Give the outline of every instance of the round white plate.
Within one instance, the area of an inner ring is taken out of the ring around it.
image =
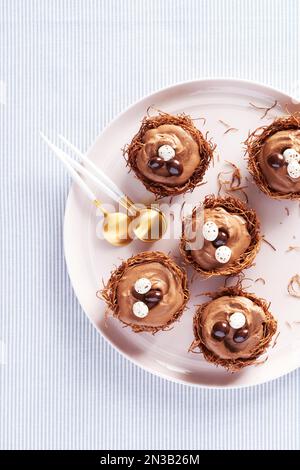
[[[196,305],[205,300],[195,296],[201,292],[210,291],[224,284],[224,278],[204,281],[197,277],[191,285],[191,298],[189,308],[171,330],[153,335],[145,333],[135,334],[128,328],[124,328],[115,318],[109,318],[106,324],[104,316],[105,304],[96,297],[96,292],[109,277],[111,270],[124,259],[143,250],[162,250],[178,257],[178,240],[164,239],[151,246],[136,241],[126,247],[120,248],[112,247],[98,237],[101,221],[94,208],[74,183],[68,197],[65,215],[64,238],[65,256],[71,281],[82,308],[97,329],[120,352],[136,364],[153,373],[169,379],[193,385],[229,388],[254,385],[276,378],[300,366],[300,299],[289,296],[286,285],[293,274],[300,272],[300,251],[285,252],[289,246],[300,245],[300,212],[299,203],[272,200],[259,192],[249,177],[247,192],[250,206],[256,209],[262,223],[262,232],[277,250],[264,243],[257,257],[255,266],[246,271],[246,276],[253,280],[264,278],[266,282],[244,281],[245,288],[249,284],[249,290],[271,301],[271,310],[278,320],[280,333],[276,346],[268,350],[268,360],[263,364],[249,367],[238,373],[233,374],[206,362],[200,354],[187,353],[193,339],[192,319]],[[217,192],[217,174],[227,168],[225,160],[236,163],[242,171],[244,178],[248,176],[242,143],[250,131],[269,122],[276,116],[284,114],[286,107],[291,111],[295,111],[298,105],[288,96],[278,91],[252,82],[228,79],[217,79],[188,82],[167,88],[141,100],[116,118],[102,133],[88,152],[89,157],[112,177],[123,190],[136,201],[152,201],[153,197],[126,167],[121,148],[132,139],[149,106],[174,114],[185,112],[194,118],[205,117],[207,121],[195,120],[196,124],[204,134],[207,130],[217,145],[217,152],[220,156],[206,173],[207,184],[196,189],[193,193],[173,198],[174,210],[184,201],[197,203],[207,194]],[[262,107],[270,107],[276,99],[278,104],[261,120],[263,111],[253,107],[249,103]],[[171,229],[177,231],[181,223],[177,213]],[[220,119],[238,130],[225,133],[226,128]],[[172,211],[172,205],[167,204],[165,211]],[[193,269],[189,269],[188,273],[191,280]],[[162,201],[169,203],[169,198]]]

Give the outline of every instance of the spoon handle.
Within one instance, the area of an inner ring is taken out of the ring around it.
[[[138,215],[140,211],[134,203],[128,196],[124,195],[118,201],[120,205],[126,209],[126,211],[128,211],[130,215],[135,216],[137,216]]]
[[[58,158],[62,161],[70,173],[71,175],[82,188],[84,187],[87,191],[88,186],[83,180],[78,173],[87,177],[88,178],[99,187],[110,197],[115,201],[119,202],[121,196],[118,195],[101,181],[100,181],[98,177],[93,174],[77,161],[71,158],[70,156],[55,145],[41,132],[39,133],[43,139],[54,152]],[[85,191],[91,199],[92,194],[94,195],[93,200],[97,199],[93,192],[89,187],[89,192]],[[70,171],[72,167],[72,172]],[[79,182],[80,178],[82,180]]]
[[[139,211],[131,199],[123,193],[119,187],[98,167],[82,152],[72,143],[62,135],[59,135],[60,140],[66,145],[85,163],[89,166],[98,177],[98,180],[107,187],[110,191],[114,192],[117,198],[116,201],[123,207],[132,215],[137,215]]]
[[[126,197],[125,195],[117,185],[111,180],[107,174],[93,163],[90,159],[73,144],[67,139],[64,136],[60,135],[58,137],[80,158],[80,160],[87,164],[94,172],[102,182],[104,184],[120,198]]]
[[[55,149],[55,152],[59,159],[62,160],[65,166],[73,180],[75,181],[86,194],[89,199],[93,202],[97,200],[97,198],[95,194],[90,188],[79,174],[69,162],[65,159],[63,155],[57,152],[57,149]],[[40,132],[41,137],[45,140],[48,145],[52,148],[52,144],[51,143],[47,138],[45,135]]]

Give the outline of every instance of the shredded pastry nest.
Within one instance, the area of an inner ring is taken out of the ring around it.
[[[290,129],[300,129],[300,112],[295,113],[288,116],[279,117],[268,126],[264,126],[257,129],[250,134],[245,142],[246,148],[246,152],[248,155],[248,168],[253,177],[255,182],[261,191],[262,191],[267,195],[275,199],[289,199],[300,200],[300,193],[283,193],[276,191],[269,186],[263,174],[260,169],[258,158],[265,142],[272,135],[279,131]]]
[[[162,252],[154,251],[149,252],[142,252],[122,262],[120,266],[112,272],[109,280],[102,290],[97,291],[97,297],[100,298],[106,302],[108,309],[108,314],[110,313],[121,321],[117,296],[117,291],[119,282],[123,276],[130,267],[142,264],[144,265],[151,262],[158,262],[167,267],[180,282],[183,290],[184,297],[184,301],[181,307],[166,324],[162,325],[159,327],[154,327],[132,323],[128,324],[123,322],[126,326],[130,326],[134,332],[138,332],[147,331],[155,334],[158,331],[168,329],[171,324],[179,319],[186,307],[187,302],[189,298],[189,292],[187,282],[187,276],[185,271],[181,268],[168,256]]]
[[[184,260],[203,276],[207,278],[214,276],[218,276],[222,275],[226,276],[230,275],[234,275],[251,266],[259,250],[261,241],[260,230],[260,224],[255,211],[247,207],[245,203],[240,200],[230,196],[224,197],[217,197],[213,195],[209,195],[205,197],[203,204],[204,208],[209,208],[222,207],[230,213],[236,214],[242,216],[246,221],[248,231],[251,237],[251,242],[247,250],[232,264],[221,269],[216,269],[209,271],[202,269],[191,256],[191,251],[186,249],[186,245],[187,241],[184,236],[185,231],[184,228],[185,221],[183,218],[182,227],[182,235],[180,245],[180,250]],[[195,214],[197,210],[197,205],[193,210],[192,214]]]
[[[206,139],[201,132],[195,126],[191,117],[183,113],[176,116],[161,111],[155,116],[146,116],[142,121],[141,127],[138,132],[133,138],[130,144],[123,149],[123,153],[129,167],[143,183],[146,189],[154,193],[157,199],[167,196],[177,195],[188,191],[192,191],[201,184],[205,173],[213,157],[213,153],[215,146],[211,141]],[[168,186],[162,183],[152,181],[144,176],[140,171],[136,162],[138,153],[144,144],[142,139],[145,133],[150,129],[156,128],[165,124],[173,124],[181,127],[191,135],[198,145],[200,157],[200,163],[187,182],[179,186]]]
[[[277,323],[273,316],[269,310],[269,304],[264,299],[258,298],[255,294],[244,291],[239,283],[235,286],[223,288],[216,292],[212,293],[205,293],[212,299],[200,306],[195,313],[193,320],[193,329],[195,338],[189,349],[192,352],[201,351],[207,361],[214,363],[215,365],[224,367],[231,372],[236,372],[247,366],[254,364],[257,359],[264,353],[270,344],[271,340],[277,329]],[[218,298],[223,296],[243,296],[253,301],[257,305],[262,308],[265,314],[266,320],[263,326],[263,337],[260,343],[249,358],[227,359],[223,359],[217,356],[205,346],[202,336],[201,321],[202,312],[211,300]]]

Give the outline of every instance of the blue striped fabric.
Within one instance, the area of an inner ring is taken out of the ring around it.
[[[204,77],[231,76],[258,80],[290,92],[299,90],[299,1],[293,0],[0,0],[0,152],[1,232],[0,401],[0,448],[129,449],[133,448],[180,449],[300,449],[299,370],[274,382],[253,388],[234,391],[203,390],[174,384],[146,373],[119,355],[92,327],[79,306],[69,281],[63,257],[62,230],[65,203],[70,181],[61,165],[47,152],[38,135],[39,128],[48,134],[60,132],[85,149],[109,121],[129,104],[154,90],[179,81]]]

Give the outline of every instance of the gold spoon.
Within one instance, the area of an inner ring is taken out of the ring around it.
[[[92,168],[93,172],[97,175],[98,183],[105,192],[117,202],[125,208],[129,218],[126,220],[125,215],[119,212],[116,213],[116,216],[110,215],[111,225],[105,225],[107,229],[107,235],[110,234],[112,241],[114,238],[114,230],[122,236],[121,241],[129,240],[128,242],[135,237],[142,241],[151,243],[162,238],[167,228],[167,221],[165,216],[158,207],[140,205],[139,207],[127,196],[123,193],[111,179],[84,154],[73,144],[67,140],[64,136],[60,135],[60,139],[84,162]],[[126,237],[126,224],[128,228],[128,232]],[[118,238],[118,234],[115,234],[116,238]]]
[[[166,219],[163,213],[158,209],[150,207],[144,207],[137,210],[136,216],[131,216],[127,213],[115,212],[107,212],[99,200],[94,200],[94,204],[101,210],[104,216],[103,227],[103,234],[106,241],[115,246],[124,246],[130,243],[134,237],[135,237],[144,242],[153,242],[159,240],[166,231],[167,225]]]
[[[150,243],[161,239],[166,231],[167,227],[167,221],[165,216],[162,212],[158,207],[152,205],[144,206],[138,206],[131,201],[126,195],[120,202],[127,210],[129,213],[133,214],[133,218],[131,222],[130,231],[135,237],[142,241]]]
[[[103,223],[103,235],[106,241],[115,246],[124,246],[131,243],[132,239],[129,233],[128,228],[131,222],[131,218],[125,213],[117,212],[109,212],[104,208],[102,204],[99,200],[95,199],[94,203],[97,208],[100,209],[103,214],[104,218]]]
[[[51,142],[44,134],[40,132],[41,136],[48,145],[65,165],[72,177],[95,205],[101,210],[104,216],[103,227],[103,234],[105,239],[111,244],[115,246],[124,246],[131,242],[134,237],[145,242],[151,242],[159,240],[164,234],[167,228],[167,223],[165,215],[157,207],[147,206],[137,207],[127,196],[123,194],[113,181],[71,143],[60,135],[61,140],[73,150],[85,163],[89,165],[98,176],[92,173],[79,163]],[[86,176],[90,179],[107,194],[126,209],[126,213],[116,212],[109,212],[104,209],[103,204],[98,200],[93,192],[79,174],[78,172]]]

